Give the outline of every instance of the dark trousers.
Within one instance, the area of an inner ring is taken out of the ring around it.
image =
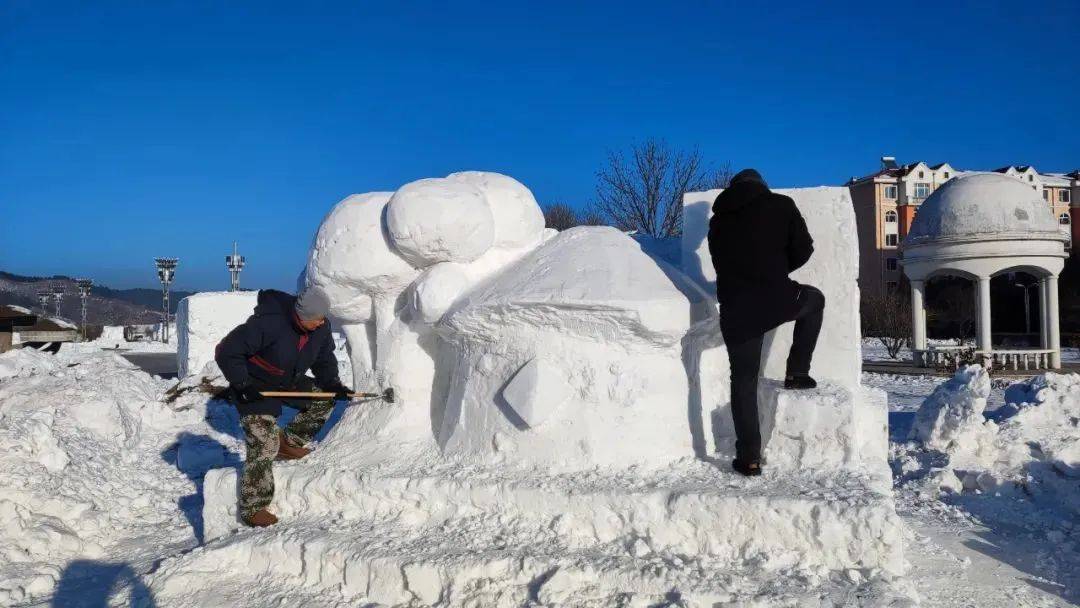
[[[735,344],[727,344],[731,374],[731,407],[736,436],[736,457],[744,461],[759,460],[761,455],[761,442],[758,413],[757,392],[764,335],[760,335],[749,340]],[[793,319],[795,323],[792,345],[787,361],[787,376],[809,375],[812,357],[821,328],[825,301],[824,294],[815,287],[802,285],[799,294],[799,307]]]

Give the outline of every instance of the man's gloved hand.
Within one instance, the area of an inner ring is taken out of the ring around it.
[[[233,386],[232,388],[233,396],[237,403],[244,404],[253,403],[264,399],[260,392],[249,385],[243,386]]]
[[[351,399],[351,393],[354,392],[339,381],[338,383],[325,388],[325,392],[331,392],[335,393],[334,398],[336,400],[347,400]]]

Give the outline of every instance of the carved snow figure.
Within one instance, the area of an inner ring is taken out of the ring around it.
[[[320,226],[299,286],[323,291],[331,303],[332,320],[347,336],[357,390],[396,389],[397,401],[354,404],[303,462],[275,467],[274,511],[290,524],[258,536],[236,536],[162,566],[151,583],[157,598],[174,599],[206,572],[234,572],[222,584],[240,597],[253,569],[331,604],[487,606],[607,604],[659,604],[676,592],[687,605],[750,602],[759,583],[800,573],[781,600],[792,605],[818,602],[812,583],[842,571],[870,573],[862,593],[889,606],[889,580],[903,571],[901,528],[889,495],[883,396],[859,386],[855,223],[849,198],[833,189],[789,190],[821,249],[805,271],[831,302],[813,371],[825,386],[793,396],[769,382],[762,382],[766,457],[778,464],[752,484],[739,483],[709,460],[729,448],[727,362],[708,282],[692,270],[701,260],[693,239],[704,222],[693,202],[715,199],[716,193],[687,194],[683,265],[690,276],[648,255],[633,239],[610,227],[579,227],[560,233],[545,229],[541,212],[527,187],[502,174],[466,172],[406,184],[396,192],[355,195],[337,204]],[[205,476],[205,536],[213,540],[236,529],[236,472],[220,468]],[[766,340],[763,375],[781,374],[786,337],[782,330]]]

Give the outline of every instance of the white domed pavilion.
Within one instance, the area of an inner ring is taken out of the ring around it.
[[[1014,178],[996,173],[977,173],[955,178],[938,189],[922,204],[904,241],[901,263],[912,289],[913,350],[916,365],[925,365],[938,360],[942,352],[927,347],[924,289],[926,281],[937,276],[949,275],[967,278],[978,283],[978,323],[976,355],[988,364],[1061,368],[1057,279],[1067,257],[1065,246],[1067,236],[1062,233],[1050,209],[1034,189]],[[1040,293],[1041,349],[994,351],[991,341],[990,279],[1005,272],[1025,272],[1039,278]]]

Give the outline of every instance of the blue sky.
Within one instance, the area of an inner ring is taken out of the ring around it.
[[[799,3],[623,2],[446,3],[442,2],[52,2],[9,0],[0,7],[0,267],[19,274],[78,274],[115,287],[154,286],[153,256],[181,257],[177,288],[227,288],[223,257],[236,239],[250,263],[242,278],[246,286],[290,288],[303,263],[314,229],[333,204],[350,193],[394,189],[409,180],[471,168],[512,174],[531,188],[541,202],[589,203],[605,154],[651,136],[677,147],[698,147],[710,163],[758,167],[774,186],[833,184],[875,169],[882,153],[975,169],[1027,162],[1044,171],[1080,168],[1080,85],[1076,79],[1080,2],[952,4],[920,9],[917,3]]]

